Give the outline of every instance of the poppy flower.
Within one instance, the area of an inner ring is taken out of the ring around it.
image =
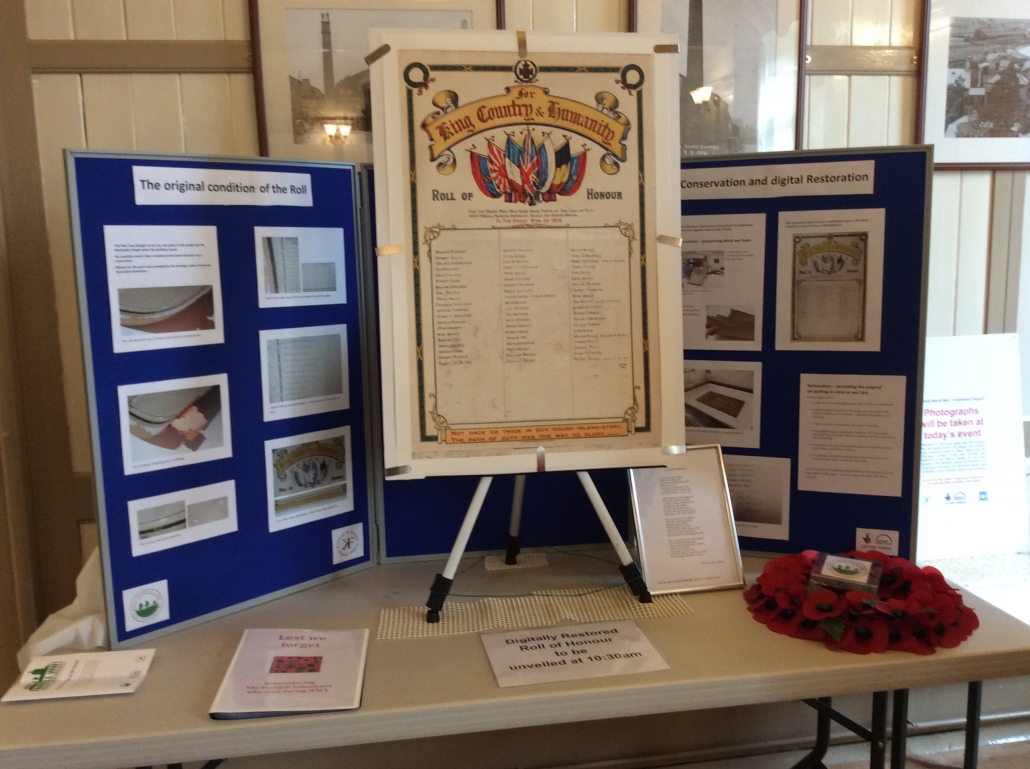
[[[847,557],[863,560],[879,562],[885,564],[889,561],[890,556],[887,555],[879,551],[865,551],[853,550],[846,554]]]
[[[790,554],[777,557],[766,564],[765,571],[786,571],[801,574],[810,574],[813,563],[803,555],[799,554]]]
[[[810,592],[802,608],[803,613],[806,618],[817,621],[828,618],[839,617],[847,609],[848,605],[842,598],[832,591],[827,589],[823,589]]]
[[[904,622],[900,623],[893,623],[888,626],[888,643],[887,647],[889,650],[902,651],[924,655],[934,654],[936,649],[925,640],[925,632],[922,639],[916,637],[913,633],[913,627],[911,623]]]
[[[823,642],[830,637],[828,633],[817,621],[804,618],[797,624],[795,631],[794,637],[801,639]]]
[[[918,566],[904,558],[892,557],[888,559],[886,568],[890,573],[894,574],[897,581],[904,582],[912,582],[918,579],[922,576],[922,572]]]
[[[825,643],[828,649],[841,649],[858,654],[881,653],[886,650],[889,640],[889,632],[887,623],[877,617],[867,617],[847,626],[840,641],[829,640]]]
[[[921,569],[924,580],[928,582],[930,586],[935,592],[953,595],[957,595],[957,591],[948,583],[941,572],[933,566],[926,566]]]
[[[808,581],[808,576],[800,572],[796,572],[787,570],[775,570],[765,572],[757,578],[757,583],[761,585],[763,590],[767,595],[774,593],[778,590],[785,589],[795,585],[805,585]]]
[[[800,623],[804,618],[800,610],[788,607],[780,609],[767,624],[767,627],[774,632],[792,637],[796,637],[798,628]]]
[[[751,612],[754,619],[767,625],[781,609],[775,597],[768,596],[763,602],[754,604],[747,608]]]
[[[744,600],[750,605],[764,601],[766,597],[760,585],[757,583],[746,589],[743,593]]]
[[[795,585],[785,590],[778,591],[775,595],[777,601],[780,607],[784,609],[797,609],[799,614],[804,602],[809,593],[808,588],[804,585]]]
[[[859,612],[867,611],[873,609],[874,605],[877,601],[877,597],[873,594],[865,591],[857,590],[852,590],[845,593],[844,599],[851,610]]]

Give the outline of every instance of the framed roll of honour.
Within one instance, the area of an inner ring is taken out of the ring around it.
[[[564,36],[509,32],[477,33],[377,30],[371,33],[371,69],[384,408],[384,448],[388,475],[419,477],[662,465],[684,444],[679,283],[677,180],[675,164],[677,115],[675,45],[665,38],[626,35]]]
[[[744,586],[743,570],[720,445],[689,446],[684,454],[676,456],[668,467],[630,470],[630,479],[641,569],[651,593],[690,592]]]

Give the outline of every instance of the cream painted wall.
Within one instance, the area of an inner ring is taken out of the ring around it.
[[[57,74],[34,76],[33,85],[50,252],[56,292],[64,387],[74,472],[91,472],[90,443],[63,149],[67,148],[232,155],[258,155],[252,77],[244,74],[159,74],[91,75]],[[29,39],[117,39],[242,40],[250,38],[246,0],[25,0]]]
[[[252,87],[249,75],[40,75],[34,81],[51,256],[58,299],[61,348],[74,470],[88,473],[90,453],[62,148],[81,148],[251,155],[257,154]],[[989,273],[996,180],[994,172],[939,172],[935,175],[927,333],[932,336],[986,332],[989,294],[992,290]],[[31,39],[245,39],[248,34],[246,0],[25,0]],[[913,143],[917,84],[912,76],[843,76],[809,75],[803,109],[805,146],[810,149]],[[815,45],[916,45],[922,0],[812,0],[808,41]],[[506,0],[508,29],[593,32],[626,30],[627,0]],[[661,31],[660,0],[639,0],[639,29],[643,32]],[[1025,205],[1001,224],[1021,229]],[[995,274],[995,281],[1019,278],[1017,269]],[[779,0],[785,19],[793,12],[794,0]],[[991,330],[1016,330],[1014,313],[1007,327]]]

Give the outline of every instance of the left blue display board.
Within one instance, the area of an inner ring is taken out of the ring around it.
[[[371,475],[363,340],[367,331],[357,211],[357,170],[351,165],[185,156],[67,152],[67,159],[109,629],[113,649],[134,643],[309,586],[369,564],[376,539],[370,507]]]

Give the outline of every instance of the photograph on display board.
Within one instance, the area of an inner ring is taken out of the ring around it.
[[[262,386],[265,421],[270,421],[349,408],[348,363],[346,325],[339,325],[270,330],[260,331]]]
[[[110,298],[114,350],[125,352],[221,343],[224,339],[216,227],[205,226],[170,226],[104,225],[104,236]]]
[[[686,360],[684,364],[684,402],[686,437],[689,444],[714,443],[731,447],[760,448],[761,363],[755,362]]]
[[[257,259],[258,289],[258,303],[261,308],[337,304],[346,303],[344,234],[342,229],[331,228],[254,227]]]
[[[350,436],[350,427],[342,427],[264,442],[268,498],[268,519],[269,531],[273,532],[348,512],[354,509]]]
[[[930,4],[930,17],[926,74],[924,140],[935,145],[936,163],[997,167],[1026,166],[1030,161],[1030,97],[1026,86],[1030,73],[1030,6],[1022,0],[934,0]]]
[[[878,351],[880,347],[884,247],[884,209],[857,209],[841,211],[784,212],[780,216],[778,251],[776,349]]]
[[[406,295],[395,295],[392,302],[405,305],[414,325],[386,332],[405,335],[408,352],[402,369],[391,371],[402,358],[386,356],[385,368],[411,397],[410,418],[399,428],[415,462],[468,458],[525,456],[527,442],[547,441],[547,453],[569,463],[580,453],[661,449],[669,421],[663,422],[663,390],[671,398],[679,372],[662,378],[662,335],[680,350],[678,322],[659,333],[660,306],[679,317],[677,262],[656,248],[656,203],[650,167],[657,142],[656,95],[662,92],[651,51],[628,54],[536,52],[521,62],[510,52],[405,49],[397,42],[397,82],[386,83],[386,92],[401,110],[403,152],[394,162],[407,182],[396,196],[412,221],[403,237],[414,237],[413,258],[404,260]],[[679,430],[679,404],[666,405]],[[671,279],[658,283],[660,270]]]
[[[119,386],[118,391],[124,473],[132,474],[225,458],[232,456],[227,381],[226,375],[210,376]]]
[[[662,32],[679,35],[680,158],[688,158],[794,149],[796,89],[798,57],[798,4],[763,0],[661,0]]]
[[[681,240],[683,323],[683,349],[761,350],[766,217],[763,213],[713,216],[683,216],[681,222]]]
[[[264,126],[271,155],[279,157],[299,157],[365,163],[372,163],[370,72],[367,64],[369,29],[403,28],[464,30],[496,28],[498,0],[369,0],[255,0],[260,32],[254,43],[254,58],[261,60],[261,88],[264,99]]]
[[[794,272],[791,341],[863,342],[865,338],[864,322],[866,303],[866,258],[868,233],[864,232],[838,233],[794,236],[793,268]]]
[[[787,458],[748,456],[724,454],[723,459],[732,502],[737,535],[779,540],[789,540],[790,509],[791,460]]]
[[[132,552],[135,557],[238,531],[235,482],[231,480],[128,502]]]

